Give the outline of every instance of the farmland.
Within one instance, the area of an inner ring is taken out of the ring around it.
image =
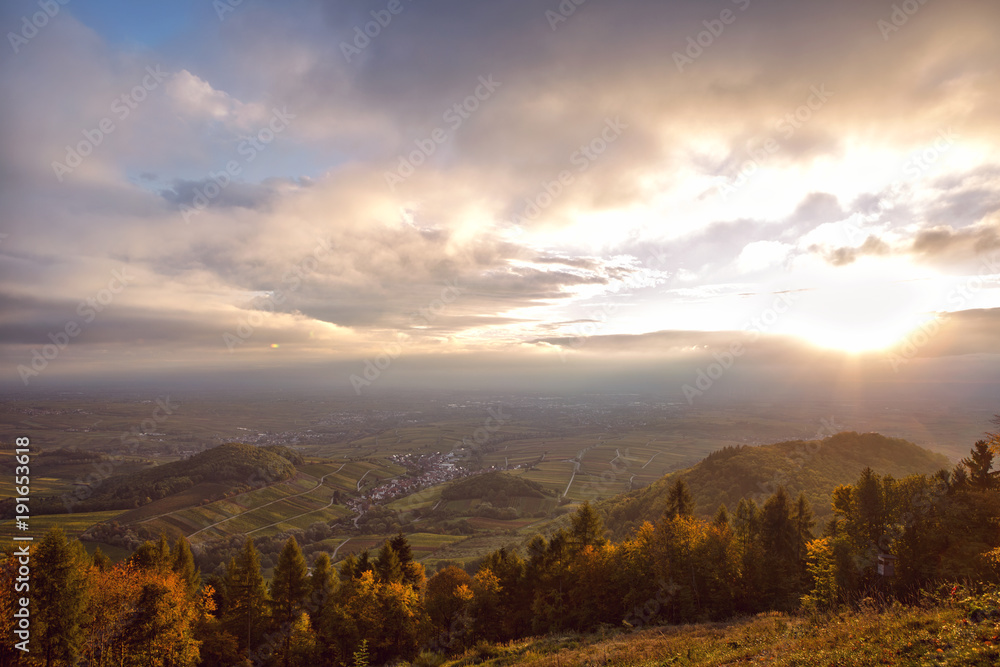
[[[339,557],[377,545],[400,529],[410,534],[416,555],[427,562],[472,559],[489,549],[521,543],[586,500],[596,500],[650,485],[665,474],[691,465],[713,451],[729,445],[758,444],[815,436],[829,421],[844,429],[878,428],[950,454],[957,422],[951,415],[929,413],[920,424],[891,411],[829,415],[829,408],[754,406],[711,411],[634,396],[571,398],[508,396],[383,397],[376,401],[250,394],[239,401],[182,395],[87,399],[75,395],[10,401],[0,407],[0,441],[12,446],[14,437],[30,436],[32,444],[32,498],[63,495],[85,484],[97,488],[109,474],[126,475],[189,457],[225,442],[287,446],[304,457],[291,479],[239,491],[210,480],[128,510],[31,516],[31,533],[39,534],[56,523],[77,536],[114,521],[139,538],[185,535],[201,549],[246,536],[265,539],[296,531]],[[499,507],[479,499],[443,500],[444,480],[493,470],[540,484],[545,497],[505,497]],[[10,448],[0,451],[0,470],[13,470]],[[11,496],[12,474],[3,474],[0,493]],[[56,451],[81,452],[79,460],[43,453]],[[1,525],[5,535],[12,530],[9,520]]]

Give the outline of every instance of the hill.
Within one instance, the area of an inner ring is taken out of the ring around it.
[[[301,463],[301,456],[285,447],[259,447],[238,443],[227,443],[202,452],[184,460],[167,463],[128,474],[117,474],[97,481],[77,491],[72,499],[52,496],[33,499],[33,504],[39,514],[54,514],[68,511],[87,512],[135,508],[186,490],[203,483],[211,483],[218,488],[236,492],[289,479],[295,474],[295,465],[291,459]],[[1,507],[5,515],[8,507]]]
[[[616,534],[625,534],[645,520],[655,521],[665,511],[668,490],[677,478],[684,479],[694,498],[696,515],[709,518],[723,503],[732,511],[742,498],[753,498],[760,504],[781,485],[794,497],[804,493],[819,521],[831,515],[830,500],[832,492],[838,485],[852,483],[865,467],[899,478],[914,474],[931,474],[941,469],[949,469],[953,466],[947,458],[902,439],[888,437],[873,433],[843,432],[821,440],[798,440],[760,446],[727,447],[711,454],[693,467],[665,476],[649,486],[606,501],[602,506],[608,516],[608,525],[614,527]]]
[[[491,472],[485,474],[456,481],[443,490],[441,498],[445,500],[487,500],[493,504],[506,506],[507,499],[522,497],[535,498],[542,498],[546,497],[545,491],[541,484],[524,478],[498,472]]]
[[[868,606],[859,610],[818,616],[792,615],[773,612],[730,622],[644,628],[635,633],[616,628],[589,635],[573,634],[526,639],[499,645],[482,642],[452,660],[442,660],[435,654],[424,654],[413,666],[467,667],[474,664],[495,667],[556,667],[568,665],[595,665],[640,667],[666,665],[687,665],[693,667],[760,664],[775,667],[824,667],[830,665],[937,665],[990,666],[998,664],[1000,653],[997,644],[997,597],[995,593],[967,595],[964,590],[924,608],[897,605],[881,610]]]

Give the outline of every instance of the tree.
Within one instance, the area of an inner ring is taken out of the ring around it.
[[[172,563],[173,571],[179,575],[180,579],[184,582],[186,591],[190,599],[194,599],[201,585],[201,577],[200,570],[196,568],[192,551],[189,543],[185,537],[181,535],[176,542],[172,554]]]
[[[306,598],[310,589],[307,564],[295,537],[290,537],[286,542],[281,552],[273,574],[270,589],[272,615],[271,618],[273,630],[281,637],[281,661],[284,667],[288,667],[291,659],[292,639],[294,626],[304,610]]]
[[[439,643],[449,647],[465,634],[466,628],[460,617],[471,599],[472,579],[466,571],[454,566],[450,566],[437,573],[428,580],[425,599],[425,608],[436,631],[440,633]]]
[[[166,571],[172,567],[172,560],[169,545],[165,537],[162,533],[157,543],[146,541],[130,556],[129,561],[135,565],[139,569],[150,571]]]
[[[778,487],[774,494],[766,501],[761,514],[761,540],[771,575],[765,581],[765,595],[768,603],[777,609],[789,610],[798,603],[800,580],[797,535],[797,528],[791,516],[791,504],[784,487]]]
[[[601,546],[607,542],[604,536],[605,530],[601,517],[593,508],[587,500],[574,515],[571,519],[571,527],[570,534],[577,547],[581,549],[588,546]]]
[[[241,551],[229,563],[224,581],[226,605],[223,621],[225,629],[235,636],[241,650],[249,653],[259,642],[267,620],[265,616],[268,604],[268,598],[260,568],[259,554],[255,547],[251,538],[247,538]]]
[[[404,583],[413,586],[416,590],[421,590],[426,581],[426,574],[423,565],[417,562],[413,559],[412,550],[407,539],[401,531],[395,537],[390,540],[390,544],[395,551],[400,562],[400,567]]]
[[[669,490],[667,498],[667,508],[666,513],[668,517],[683,516],[689,516],[693,514],[694,506],[694,502],[690,492],[686,484],[683,479],[678,479]]]
[[[69,542],[61,528],[54,526],[39,544],[34,554],[32,590],[33,635],[38,642],[46,667],[60,663],[73,664],[77,658],[84,640],[82,627],[86,620],[86,607],[89,594],[87,579],[89,560],[85,551],[78,541]]]
[[[129,660],[128,664],[138,667],[157,665],[164,667],[188,667],[196,664],[199,658],[199,643],[194,637],[194,625],[197,618],[197,606],[190,601],[187,591],[187,582],[179,578],[176,573],[152,573],[134,571],[139,580],[138,595],[130,601],[131,612],[121,634],[126,640],[124,654]]]
[[[814,516],[808,501],[803,493],[800,493],[796,505],[794,519],[796,557],[800,562],[804,562],[806,557],[806,545],[814,536],[811,529],[815,526]]]
[[[806,546],[808,558],[808,570],[813,582],[811,592],[802,598],[802,603],[807,609],[827,611],[835,608],[838,602],[839,597],[836,572],[836,562],[831,538],[823,538],[810,541]]]
[[[94,551],[92,558],[92,564],[97,570],[103,572],[110,568],[112,565],[110,558],[98,547]]]
[[[378,581],[383,584],[399,582],[403,582],[403,572],[399,557],[397,553],[389,541],[386,541],[380,550],[375,562],[374,570]]]
[[[961,463],[969,470],[969,483],[972,488],[977,490],[986,491],[993,489],[996,485],[997,476],[1000,472],[992,470],[994,455],[990,448],[990,443],[984,440],[979,440],[974,445],[969,457],[962,459]]]
[[[334,645],[335,641],[335,631],[326,624],[324,619],[332,618],[332,611],[337,604],[336,595],[338,591],[340,582],[332,565],[328,554],[324,552],[319,555],[314,564],[309,583],[310,591],[307,607],[310,619],[310,625],[316,632],[319,643],[320,657],[323,664],[335,664],[335,659]]]
[[[721,504],[718,509],[713,522],[715,526],[721,528],[730,526],[730,516],[725,504]]]

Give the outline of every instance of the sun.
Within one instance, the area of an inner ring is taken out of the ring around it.
[[[904,342],[912,332],[934,317],[933,296],[924,280],[880,280],[870,279],[844,282],[802,292],[781,324],[782,333],[794,335],[818,347],[859,354],[886,350]]]
[[[914,330],[918,330],[921,324],[933,318],[932,315],[895,321],[863,320],[846,317],[843,312],[839,318],[810,321],[803,321],[790,332],[817,347],[842,351],[851,354],[860,354],[884,351],[903,343]]]

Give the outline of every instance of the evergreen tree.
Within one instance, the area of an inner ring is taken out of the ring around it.
[[[378,581],[384,584],[402,582],[403,578],[403,572],[399,557],[389,541],[386,541],[380,550],[374,565],[374,570]]]
[[[334,598],[339,586],[339,582],[329,556],[327,553],[323,552],[317,557],[310,576],[309,586],[310,590],[308,604],[311,619],[315,628],[325,606],[334,603]]]
[[[765,581],[765,594],[768,604],[778,609],[789,610],[798,602],[800,573],[796,526],[791,515],[792,510],[789,498],[783,487],[778,487],[777,491],[766,501],[761,513],[761,539],[770,574]]]
[[[713,524],[717,527],[721,528],[730,526],[730,516],[725,504],[721,504],[719,507],[714,519]]]
[[[593,508],[587,500],[574,515],[571,519],[571,527],[570,534],[578,549],[589,546],[601,546],[606,543],[604,525],[600,516]]]
[[[165,537],[162,533],[157,543],[147,541],[141,544],[129,558],[129,563],[142,570],[152,572],[164,572],[172,568],[172,560],[169,545]]]
[[[686,484],[683,479],[678,479],[671,487],[668,493],[666,515],[671,518],[677,516],[692,516],[694,508],[694,502],[690,492]]]
[[[794,518],[795,532],[796,557],[800,562],[804,562],[806,555],[806,544],[814,538],[812,529],[815,525],[814,515],[808,501],[803,493],[800,493],[796,505]]]
[[[87,580],[89,560],[85,551],[78,541],[69,542],[60,527],[55,526],[46,535],[33,554],[32,587],[33,641],[37,640],[46,667],[59,663],[74,664],[81,648],[84,638],[82,627],[86,620],[86,607],[89,594]]]
[[[196,567],[190,545],[185,537],[181,535],[176,542],[172,554],[172,570],[179,575],[180,579],[184,582],[186,591],[189,598],[194,599],[201,585],[201,577],[200,570]]]
[[[231,560],[227,568],[224,584],[226,592],[226,609],[223,620],[225,629],[236,637],[240,651],[251,652],[259,642],[267,620],[266,616],[268,599],[267,593],[260,568],[259,554],[253,543],[252,539],[248,537],[238,555]]]
[[[310,588],[307,564],[295,537],[290,537],[286,542],[281,552],[272,577],[270,588],[272,615],[272,626],[276,634],[281,637],[280,659],[284,667],[290,667],[293,629],[296,621],[302,614]]]
[[[998,472],[992,470],[994,454],[990,449],[989,443],[984,440],[976,442],[968,457],[960,461],[969,470],[969,485],[976,490],[987,491],[995,488]]]
[[[396,553],[399,560],[404,583],[413,586],[419,590],[424,584],[426,580],[426,575],[424,571],[423,565],[414,561],[410,544],[404,534],[400,532],[395,537],[390,540],[390,544]]]
[[[309,581],[310,592],[307,605],[311,626],[316,632],[319,645],[320,657],[324,664],[334,664],[336,656],[334,651],[335,635],[336,628],[328,627],[324,620],[332,616],[330,612],[337,604],[336,596],[338,591],[340,582],[332,565],[329,555],[324,552],[317,557]]]

